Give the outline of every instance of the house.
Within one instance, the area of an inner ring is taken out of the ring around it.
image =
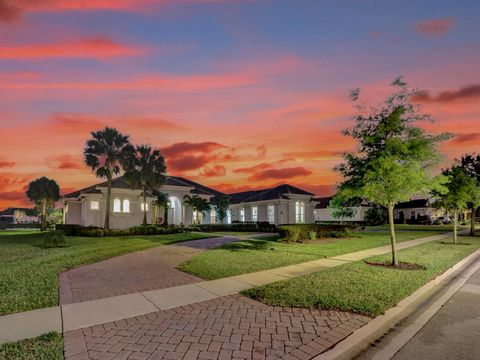
[[[39,221],[38,216],[34,215],[33,210],[28,208],[8,208],[0,212],[0,221],[12,224],[38,223]]]
[[[228,194],[231,199],[231,205],[227,212],[225,223],[230,223],[235,221],[246,222],[251,221],[256,222],[267,221],[274,224],[301,223],[313,222],[313,210],[316,204],[312,200],[313,194],[289,185],[282,185],[268,189]],[[142,190],[132,188],[122,176],[112,181],[110,228],[115,229],[123,229],[142,224],[143,218],[143,211],[147,212],[148,223],[163,223],[163,211],[154,211],[155,196],[149,195],[143,204]],[[64,219],[64,224],[78,224],[84,226],[103,226],[105,217],[107,183],[103,182],[62,196]],[[195,215],[191,208],[183,204],[184,195],[195,195],[214,203],[216,199],[226,194],[185,178],[174,176],[166,176],[166,182],[158,190],[169,195],[170,207],[168,214],[168,223],[176,225],[192,225]],[[216,213],[213,209],[208,213],[201,214],[202,224],[217,223]]]
[[[444,211],[440,209],[436,209],[433,205],[433,200],[428,198],[421,198],[417,199],[414,199],[407,202],[400,203],[395,206],[394,213],[394,220],[401,223],[415,221],[418,217],[422,216],[426,216],[432,219],[434,219],[442,215],[443,217]]]
[[[359,205],[354,207],[350,207],[353,211],[354,215],[351,217],[339,218],[335,218],[333,215],[334,209],[329,207],[330,202],[333,196],[328,197],[315,198],[316,205],[314,212],[316,222],[337,222],[341,221],[348,222],[361,222],[365,221],[365,215],[367,211],[370,207],[368,203],[364,201]]]

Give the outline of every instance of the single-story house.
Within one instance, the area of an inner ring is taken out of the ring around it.
[[[348,222],[361,222],[365,221],[365,215],[367,211],[370,207],[366,200],[359,205],[354,207],[349,208],[353,210],[354,214],[352,217],[339,218],[335,218],[333,215],[334,209],[329,207],[329,204],[333,196],[328,197],[315,198],[316,205],[314,212],[316,222],[337,222],[341,221]]]
[[[38,216],[32,214],[32,209],[24,208],[8,208],[0,212],[0,221],[13,224],[37,223],[39,222]]]
[[[397,204],[394,210],[394,220],[400,222],[414,221],[420,216],[427,216],[433,219],[444,215],[444,211],[440,209],[436,209],[433,205],[433,200],[428,198],[422,198],[418,199],[413,199],[409,201]]]
[[[251,221],[256,222],[267,221],[273,224],[304,223],[314,222],[313,211],[316,203],[312,200],[314,195],[290,185],[282,185],[269,189],[228,194],[223,193],[193,181],[178,176],[166,176],[166,182],[158,190],[169,195],[170,207],[168,214],[168,223],[176,225],[191,225],[195,215],[190,207],[185,205],[183,200],[185,195],[196,195],[214,203],[221,195],[230,195],[231,204],[224,222],[229,223],[236,221],[243,222]],[[122,176],[113,180],[112,184],[110,228],[115,229],[123,229],[142,224],[143,218],[143,212],[146,211],[149,223],[163,223],[163,211],[154,211],[155,198],[149,194],[144,205],[142,191],[131,187]],[[62,196],[64,219],[64,224],[78,224],[84,226],[103,226],[105,217],[107,182],[103,182]],[[202,223],[217,223],[216,213],[213,209],[208,213],[201,214]]]

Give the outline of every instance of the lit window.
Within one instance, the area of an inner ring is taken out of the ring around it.
[[[148,211],[149,207],[148,208],[148,203],[141,203],[141,211]]]
[[[275,206],[273,205],[268,205],[268,222],[272,224],[276,223],[275,222]]]
[[[251,216],[251,220],[255,222],[258,220],[258,207],[256,206],[252,206],[251,211],[252,212]]]
[[[130,201],[128,199],[124,199],[123,202],[123,212],[127,213],[130,212]]]
[[[113,211],[116,212],[121,212],[121,203],[120,199],[114,199],[113,206]]]
[[[90,201],[90,209],[93,210],[99,210],[99,201]]]
[[[212,224],[215,224],[216,222],[216,212],[213,208],[210,213],[211,221]]]
[[[245,208],[241,208],[240,211],[240,220],[241,222],[245,222]]]
[[[231,224],[232,222],[232,213],[231,209],[228,209],[226,213],[227,220],[227,224]]]
[[[305,214],[304,203],[299,201],[298,200],[295,204],[295,219],[296,223],[304,223],[305,221]]]

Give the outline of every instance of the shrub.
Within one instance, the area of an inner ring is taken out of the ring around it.
[[[231,224],[200,224],[188,227],[190,231],[211,232],[230,232],[228,231],[237,232],[276,232],[277,230],[276,226],[267,222],[234,222]]]
[[[66,241],[66,237],[63,231],[57,230],[56,230],[45,233],[43,239],[43,246],[46,248],[67,247],[68,245]]]
[[[311,231],[308,232],[308,236],[309,240],[313,241],[316,240],[317,236],[317,235],[316,231],[311,230]]]
[[[71,236],[98,237],[111,236],[116,236],[149,235],[174,234],[184,232],[183,228],[171,225],[167,227],[163,227],[155,225],[137,226],[127,229],[115,229],[105,230],[102,228],[94,226],[84,227],[77,225],[57,225],[57,229],[62,230],[66,235]]]
[[[66,236],[80,236],[80,232],[82,228],[82,226],[75,224],[59,224],[57,225],[56,226],[56,230],[59,230],[63,231]]]
[[[294,242],[304,242],[312,239],[310,233],[315,233],[316,238],[321,238],[334,237],[336,238],[345,237],[351,234],[351,232],[355,227],[349,224],[331,224],[327,225],[317,224],[296,224],[292,225],[286,225],[279,227],[279,232],[281,237],[287,241]]]

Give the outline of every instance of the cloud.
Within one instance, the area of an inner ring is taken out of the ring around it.
[[[17,174],[9,173],[0,173],[0,208],[6,207],[15,204],[20,205],[24,205],[28,203],[25,193],[28,184],[31,179],[27,176],[21,176]]]
[[[459,144],[473,144],[477,145],[480,141],[480,132],[476,132],[478,133],[473,133],[457,134],[451,141],[452,143]]]
[[[289,179],[301,176],[311,175],[312,171],[307,169],[303,167],[289,167],[291,168],[269,169],[260,171],[255,173],[249,177],[250,180],[254,180],[259,181],[257,180],[280,179]]]
[[[9,168],[15,166],[16,163],[11,161],[0,161],[0,168]]]
[[[61,170],[82,170],[86,168],[84,164],[81,156],[75,156],[68,154],[61,154],[63,155],[54,156],[48,160],[49,165],[53,168]]]
[[[422,91],[417,94],[413,99],[416,101],[426,103],[447,103],[462,100],[471,100],[480,97],[480,85],[472,85],[468,86],[465,86],[457,90],[449,91],[444,91],[435,96],[431,95],[428,91]]]
[[[455,24],[452,18],[439,18],[437,19],[433,19],[420,22],[416,25],[417,32],[423,35],[430,36],[434,36],[436,37],[445,35],[448,31],[452,29]]]
[[[226,175],[226,169],[224,166],[220,165],[215,165],[212,167],[205,167],[205,169],[203,170],[199,176],[200,177],[221,177]]]
[[[0,47],[0,59],[26,59],[63,58],[88,58],[102,60],[114,57],[135,56],[144,54],[145,50],[136,47],[126,46],[118,43],[107,37],[94,37],[78,41],[53,44],[35,45],[24,45],[8,47]]]
[[[244,173],[248,174],[255,173],[262,170],[268,169],[272,167],[272,165],[267,163],[262,163],[252,166],[235,169],[232,171],[235,173]]]

